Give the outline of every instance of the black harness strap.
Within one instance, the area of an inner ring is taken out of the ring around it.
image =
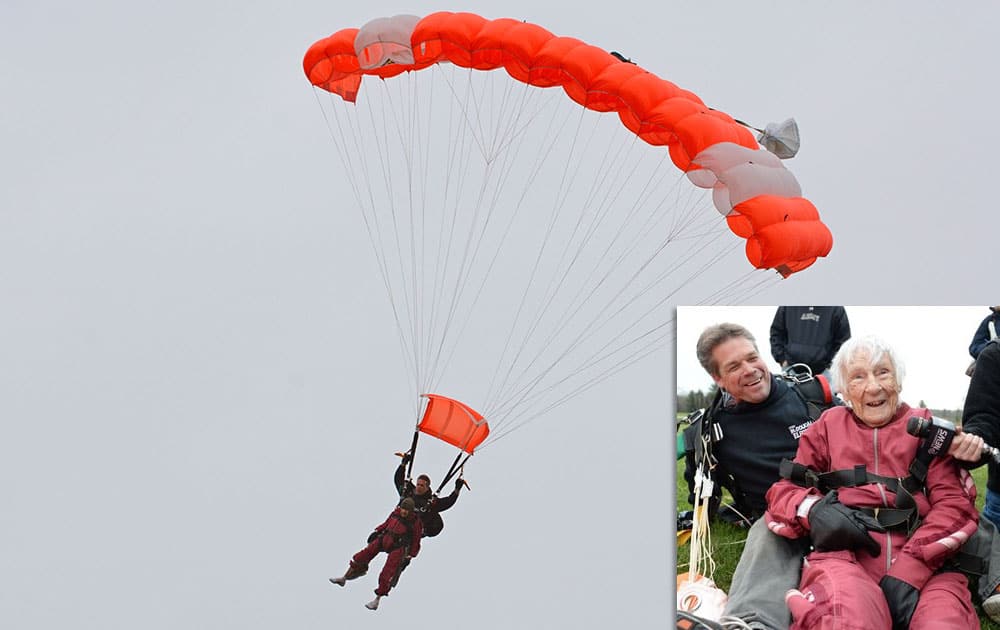
[[[882,526],[889,528],[906,527],[908,534],[915,530],[920,521],[917,506],[909,488],[916,484],[917,490],[923,486],[923,481],[914,480],[910,477],[904,478],[888,477],[869,472],[864,464],[858,465],[850,469],[844,469],[823,473],[818,473],[802,464],[784,458],[779,469],[780,476],[802,487],[813,487],[825,494],[831,490],[843,487],[854,487],[870,484],[881,484],[896,495],[895,508],[861,508],[862,511],[875,517]]]
[[[391,547],[385,551],[391,551],[398,548],[409,546],[413,539],[413,533],[412,524],[405,519],[397,516],[396,520],[402,524],[405,529],[404,533],[398,534],[387,529],[384,532],[392,537],[393,543]],[[414,509],[412,518],[419,518]]]
[[[914,511],[910,509],[880,508],[856,508],[861,512],[871,516],[881,525],[887,529],[893,529],[907,526],[909,520]]]
[[[812,421],[817,421],[822,412],[834,405],[832,391],[825,377],[821,375],[817,375],[805,378],[783,374],[782,378],[791,384],[791,388],[806,407],[808,415]]]
[[[410,449],[408,454],[410,455],[405,475],[405,482],[410,482],[412,471],[417,446],[420,433],[418,428],[414,432]]]
[[[435,493],[440,493],[445,485],[458,473],[463,469],[464,465],[472,453],[467,453],[461,450],[449,469],[449,470],[440,483]]]
[[[882,484],[896,495],[895,508],[883,508],[871,512],[882,525],[888,528],[906,524],[909,535],[918,526],[920,521],[916,504],[913,495],[924,490],[929,466],[939,451],[934,450],[928,439],[921,439],[915,456],[908,469],[909,475],[904,478],[887,477],[868,472],[865,465],[858,465],[851,469],[845,469],[823,473],[818,473],[801,464],[786,459],[782,461],[779,471],[780,476],[804,487],[814,487],[824,493],[839,487],[853,487],[873,483]],[[908,516],[902,518],[902,513]]]

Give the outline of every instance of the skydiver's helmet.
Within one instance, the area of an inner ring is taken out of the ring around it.
[[[404,497],[400,502],[398,507],[403,510],[406,510],[412,513],[415,511],[415,504],[412,498],[408,497]]]

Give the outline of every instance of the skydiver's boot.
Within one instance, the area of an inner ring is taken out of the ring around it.
[[[367,573],[368,567],[367,565],[357,565],[352,561],[349,565],[348,569],[342,577],[334,578],[330,578],[331,583],[344,587],[347,581],[361,577]]]
[[[371,610],[375,610],[378,608],[382,595],[376,595],[375,599],[365,604],[365,607]]]

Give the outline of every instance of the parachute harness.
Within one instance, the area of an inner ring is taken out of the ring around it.
[[[722,403],[722,394],[720,389],[706,413],[697,413],[692,422],[700,419],[704,423],[696,438],[694,447],[696,466],[694,481],[694,494],[690,539],[688,571],[677,576],[677,610],[698,611],[699,615],[715,620],[720,618],[727,598],[726,594],[714,584],[716,564],[712,555],[711,530],[709,520],[709,506],[715,490],[715,484],[712,474],[717,466],[717,462],[711,452],[712,442],[716,439],[711,428],[717,426],[705,415],[711,415]]]

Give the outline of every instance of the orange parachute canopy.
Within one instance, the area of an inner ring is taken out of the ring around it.
[[[794,179],[780,163],[768,165],[764,178],[747,174],[762,172],[752,166],[767,159],[750,131],[727,114],[706,106],[698,96],[606,51],[573,38],[556,36],[540,26],[506,18],[492,20],[470,13],[438,12],[423,18],[407,15],[376,19],[360,28],[346,28],[314,43],[303,58],[304,72],[313,85],[355,103],[363,76],[386,78],[444,63],[479,70],[503,70],[515,80],[542,88],[561,87],[570,99],[593,111],[617,113],[624,127],[651,145],[666,146],[672,161],[699,187],[713,188],[716,205],[736,234],[747,239],[747,257],[754,267],[775,269],[785,277],[812,264],[819,257],[826,256],[832,248],[832,236],[808,201],[800,197]],[[742,151],[736,159],[712,158],[712,149],[729,144]],[[741,197],[736,205],[727,192],[738,190]],[[811,218],[803,218],[800,208],[808,203]],[[757,217],[762,213],[779,218],[765,222]]]
[[[489,427],[482,415],[462,402],[436,394],[422,394],[429,400],[422,419],[417,427],[419,431],[442,440],[470,454],[489,436]]]

